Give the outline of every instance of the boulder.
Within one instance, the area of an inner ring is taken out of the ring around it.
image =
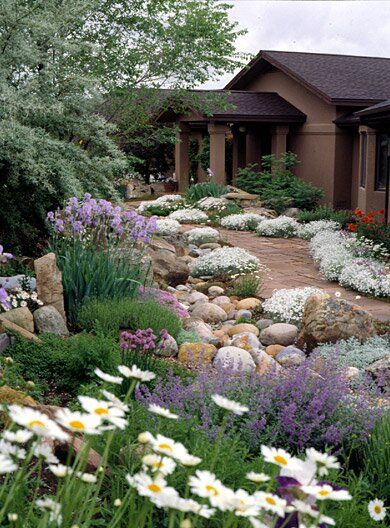
[[[252,313],[250,310],[242,309],[241,309],[236,312],[236,319],[251,319],[252,315]]]
[[[34,261],[34,266],[36,277],[36,282],[38,297],[43,303],[45,305],[50,305],[54,306],[66,321],[66,317],[64,307],[64,303],[62,279],[62,275],[56,263],[56,257],[55,253],[49,253]]]
[[[1,314],[0,319],[7,320],[32,333],[34,332],[34,320],[33,315],[30,311],[28,307],[21,307],[13,309],[8,311]]]
[[[286,323],[276,323],[262,330],[260,334],[260,340],[262,344],[267,345],[277,344],[281,345],[286,346],[290,345],[294,343],[297,337],[298,333],[298,328],[294,325]]]
[[[197,291],[193,291],[188,297],[187,301],[191,304],[193,304],[199,302],[208,302],[208,298],[207,295]]]
[[[189,365],[194,365],[211,364],[217,350],[213,344],[199,343],[184,343],[179,347],[178,360],[182,363]]]
[[[270,326],[275,323],[272,320],[268,319],[261,319],[257,321],[256,326],[260,329],[258,330],[262,330]]]
[[[155,353],[156,355],[166,357],[174,357],[178,355],[178,346],[176,341],[172,336],[168,334],[167,339],[165,342],[165,346],[163,348],[161,347],[156,348]]]
[[[254,362],[250,353],[244,349],[233,346],[226,346],[219,349],[214,359],[214,363],[213,363],[216,368],[222,369],[227,368],[237,372],[251,372],[255,370],[256,366]]]
[[[235,305],[232,303],[228,303],[224,304],[220,304],[219,306],[228,314],[229,314],[235,311]]]
[[[208,323],[219,323],[227,320],[227,315],[225,311],[216,304],[208,303],[199,303],[194,309],[192,313],[192,317],[199,318]]]
[[[215,297],[211,302],[217,305],[230,304],[230,299],[228,296],[224,296],[223,295]]]
[[[2,354],[11,344],[11,338],[5,333],[1,333],[0,336],[0,354]]]
[[[272,357],[274,357],[286,347],[276,344],[274,345],[270,345],[266,347],[265,352]]]
[[[58,311],[54,306],[44,306],[34,311],[33,315],[35,326],[39,334],[40,333],[48,333],[65,336],[70,335],[65,322],[61,315]]]
[[[247,299],[240,300],[237,304],[237,309],[240,310],[253,310],[261,305],[261,301],[259,299],[255,298],[245,298]]]
[[[224,291],[224,290],[222,287],[218,286],[210,286],[208,289],[208,293],[212,299],[218,296],[223,295]]]
[[[164,249],[155,251],[149,249],[148,254],[151,259],[154,280],[161,286],[171,285],[174,286],[185,283],[188,279],[189,275],[189,271],[188,264],[180,257],[176,257],[176,254]]]
[[[371,364],[370,366],[366,368],[366,372],[379,382],[379,384],[387,393],[390,389],[390,354],[387,355]]]
[[[275,357],[276,361],[283,366],[298,366],[304,361],[306,356],[303,351],[291,345],[286,347],[278,353]]]
[[[204,243],[199,246],[199,249],[203,250],[206,249],[210,249],[212,250],[220,248],[222,246],[218,243],[214,242],[207,242],[209,243]]]
[[[27,340],[31,341],[35,341],[39,342],[40,340],[36,335],[23,328],[12,322],[4,319],[0,315],[0,333],[6,333],[10,332],[18,334],[21,337]]]
[[[291,207],[284,211],[283,215],[292,218],[298,218],[301,212],[301,211],[299,208]]]
[[[375,330],[373,318],[369,313],[357,305],[340,298],[331,297],[327,294],[323,295],[313,294],[306,300],[302,321],[302,328],[299,337],[298,344],[301,348],[306,344],[309,350],[313,349],[320,343],[335,343],[340,340],[346,340],[352,337],[362,342],[375,335]]]
[[[183,328],[188,331],[194,332],[202,341],[206,339],[215,339],[210,325],[206,324],[204,321],[199,318],[190,317],[183,319]]]
[[[278,362],[274,358],[268,354],[263,350],[257,350],[256,353],[256,371],[259,375],[263,375],[271,373],[276,373],[282,370],[282,368]]]
[[[360,372],[358,368],[350,366],[351,367],[347,367],[345,373],[348,380],[354,380],[358,378],[360,374]]]
[[[254,334],[249,332],[244,333],[235,335],[231,341],[231,345],[236,347],[241,348],[250,352],[262,348],[258,338]]]
[[[17,290],[21,288],[21,282],[25,283],[29,290],[35,290],[36,286],[36,279],[33,277],[29,277],[22,274],[9,277],[0,277],[0,287],[3,287],[9,291]]]
[[[176,255],[176,249],[174,245],[161,238],[153,238],[149,244],[148,246],[148,250],[147,251],[151,250],[154,251],[159,251],[163,250],[167,251]]]
[[[248,332],[253,334],[258,337],[259,333],[260,333],[258,328],[254,325],[249,323],[240,323],[235,325],[228,332],[230,336],[233,336],[237,334],[246,333]]]

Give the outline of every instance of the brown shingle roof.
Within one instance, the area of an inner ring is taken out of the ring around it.
[[[390,98],[390,58],[382,58],[312,53],[269,51],[262,51],[227,84],[226,89],[244,89],[250,80],[269,69],[271,65],[281,70],[330,103],[337,104],[372,104]]]

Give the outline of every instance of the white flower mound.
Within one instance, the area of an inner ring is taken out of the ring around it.
[[[284,216],[280,216],[274,219],[265,220],[260,223],[256,229],[256,231],[259,236],[274,237],[285,238],[289,238],[297,235],[297,233],[299,226],[298,222],[294,219],[289,217]]]
[[[304,239],[309,240],[311,239],[318,233],[325,230],[336,231],[341,229],[341,225],[337,222],[330,220],[320,220],[316,221],[312,221],[306,224],[300,225],[298,229],[298,236]]]
[[[353,254],[351,248],[354,242],[354,236],[338,231],[325,230],[318,233],[310,240],[310,251],[315,261],[319,266],[321,274],[328,280],[333,281],[338,280],[340,275],[344,268],[353,258]]]
[[[177,234],[179,231],[181,226],[179,222],[175,220],[167,219],[159,219],[156,221],[157,227],[157,234],[161,235],[162,236],[171,236]]]
[[[197,209],[179,209],[169,214],[169,219],[176,220],[181,223],[203,223],[207,221],[208,217],[206,213]]]
[[[197,208],[204,211],[221,210],[222,210],[229,204],[228,200],[224,198],[212,197],[206,197],[199,200],[196,204]]]
[[[202,228],[195,228],[187,232],[186,235],[190,244],[193,244],[198,246],[207,243],[214,243],[218,242],[219,238],[219,233],[216,229],[209,227]]]
[[[252,230],[256,229],[257,225],[264,220],[266,220],[266,217],[258,214],[252,213],[244,213],[242,214],[233,214],[222,218],[221,222],[221,226],[227,229],[236,230]]]
[[[377,297],[390,297],[390,269],[386,268],[385,264],[372,260],[359,258],[352,260],[345,266],[340,275],[339,280],[340,285],[345,286],[364,294],[373,295]]]
[[[145,212],[149,209],[154,206],[160,206],[168,211],[169,211],[177,207],[182,203],[184,203],[182,195],[163,195],[154,200],[150,201],[142,201],[136,211],[140,213]]]
[[[226,248],[224,247],[213,251],[200,257],[191,263],[190,264],[190,272],[193,277],[228,275],[243,274],[258,270],[260,266],[259,260],[245,250],[240,248]]]
[[[311,294],[323,294],[323,291],[314,287],[303,287],[305,288],[282,289],[274,291],[271,297],[263,302],[263,311],[272,319],[276,321],[300,325],[306,301]]]

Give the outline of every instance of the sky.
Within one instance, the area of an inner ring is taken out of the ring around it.
[[[317,52],[390,57],[390,0],[338,1],[290,1],[276,0],[272,1],[252,0],[226,0],[233,5],[229,15],[232,21],[237,21],[240,28],[245,28],[249,31],[237,40],[237,50],[254,55],[261,49],[291,51]],[[212,81],[202,86],[205,88],[222,88],[234,75],[228,74],[217,81]]]

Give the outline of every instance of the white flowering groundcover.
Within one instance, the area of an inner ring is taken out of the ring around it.
[[[303,288],[283,289],[275,290],[270,298],[264,301],[262,307],[265,314],[274,321],[300,325],[306,301],[311,294],[323,294],[324,291],[314,287],[305,287]]]
[[[205,197],[200,200],[196,203],[196,207],[201,210],[206,211],[213,211],[220,212],[224,210],[229,204],[228,200],[223,198],[213,197]]]
[[[312,239],[317,233],[328,230],[333,231],[337,231],[341,229],[341,225],[337,222],[330,220],[320,220],[316,221],[312,221],[305,224],[299,225],[297,235],[301,238],[308,240]]]
[[[261,221],[256,229],[256,231],[259,236],[274,237],[285,238],[289,238],[297,235],[299,224],[295,219],[283,215],[273,219],[269,219]]]
[[[157,228],[157,234],[161,235],[162,236],[171,236],[177,234],[179,231],[181,226],[179,222],[175,220],[174,220],[166,218],[162,219],[158,219],[156,222]]]
[[[169,214],[169,219],[176,220],[181,223],[204,223],[209,219],[206,213],[198,209],[179,209]]]
[[[241,214],[233,214],[222,218],[221,222],[221,226],[227,229],[234,230],[239,230],[243,231],[248,230],[255,230],[259,223],[266,219],[266,217],[259,214],[251,213],[245,213]]]
[[[260,263],[258,259],[245,250],[240,248],[226,248],[224,247],[211,252],[198,258],[189,265],[192,277],[205,277],[221,275],[226,275],[245,274],[250,272],[257,271],[260,267]]]
[[[176,209],[180,206],[184,206],[184,201],[182,195],[165,195],[157,198],[157,199],[150,201],[145,201],[141,202],[141,203],[137,209],[137,212],[141,213],[146,212],[153,207],[158,206],[164,209],[168,212]]]
[[[340,275],[339,280],[340,285],[348,287],[359,292],[377,297],[390,297],[390,270],[383,263],[368,259],[357,258],[349,261],[343,269]]]
[[[188,230],[186,234],[189,244],[193,244],[198,246],[207,243],[214,243],[218,242],[219,238],[219,233],[216,229],[209,227],[205,227],[203,228],[195,228],[189,231]]]

